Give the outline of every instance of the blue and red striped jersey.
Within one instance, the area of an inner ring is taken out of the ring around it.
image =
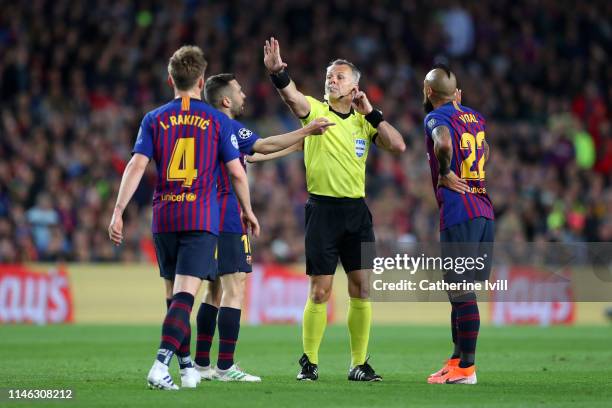
[[[440,210],[440,231],[474,218],[481,217],[494,220],[494,213],[492,205],[487,193],[485,173],[484,169],[485,159],[485,151],[484,146],[486,122],[481,114],[470,108],[453,102],[449,102],[430,112],[424,119],[428,159],[431,171],[433,185]],[[438,188],[439,164],[434,152],[434,145],[431,132],[438,126],[446,126],[450,131],[453,149],[453,156],[451,162],[451,170],[459,177],[467,181],[471,192],[460,194],[443,187]]]
[[[220,231],[225,232],[238,233],[242,234],[247,233],[241,221],[241,209],[238,201],[231,184],[229,175],[224,164],[221,164],[218,182],[218,192],[220,208]],[[245,156],[253,154],[253,147],[255,143],[260,137],[254,132],[236,120],[231,120],[232,126],[232,133],[235,137],[238,143],[238,148],[240,152],[240,160],[246,172],[246,163]]]
[[[153,198],[153,212],[152,227],[153,233],[195,230],[219,234],[219,208],[217,192],[217,178],[219,173],[220,161],[228,162],[239,158],[238,145],[235,135],[232,138],[232,125],[228,117],[201,100],[183,97],[174,100],[146,114],[142,121],[132,153],[139,153],[155,160],[157,171],[157,182]]]

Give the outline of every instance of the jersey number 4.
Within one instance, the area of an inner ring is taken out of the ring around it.
[[[472,170],[473,165],[476,158],[477,149],[482,149],[485,136],[485,131],[480,131],[475,136],[469,133],[463,133],[461,137],[460,144],[461,149],[469,149],[469,155],[461,162],[461,178],[468,180],[485,180],[485,174],[484,167],[485,161],[485,154],[482,152],[478,161],[476,170]]]
[[[167,181],[183,181],[183,187],[191,187],[197,176],[197,170],[195,167],[195,138],[178,138],[175,143],[167,170]]]

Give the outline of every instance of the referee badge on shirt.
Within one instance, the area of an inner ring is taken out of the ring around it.
[[[366,140],[364,139],[355,139],[355,153],[357,157],[362,158],[366,150]]]

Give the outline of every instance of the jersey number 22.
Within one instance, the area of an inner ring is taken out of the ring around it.
[[[485,131],[479,131],[476,136],[469,133],[463,133],[461,136],[460,145],[461,149],[469,149],[469,155],[461,162],[461,178],[468,180],[485,180],[485,174],[484,167],[485,161],[485,156],[483,151],[478,161],[476,170],[471,170],[476,157],[477,149],[482,149],[485,136]]]

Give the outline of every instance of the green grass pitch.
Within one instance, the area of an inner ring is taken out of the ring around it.
[[[207,407],[385,407],[406,406],[429,407],[441,406],[464,407],[559,407],[570,406],[609,407],[612,400],[612,327],[483,327],[479,338],[477,362],[479,383],[474,386],[446,385],[428,385],[426,375],[438,368],[450,349],[448,328],[442,327],[400,326],[373,326],[370,346],[371,364],[384,378],[383,383],[349,383],[346,378],[349,359],[348,333],[344,325],[328,326],[321,349],[319,382],[306,383],[296,382],[297,361],[301,353],[300,327],[296,326],[243,327],[236,359],[243,368],[262,377],[261,384],[204,382],[196,389],[167,392],[147,389],[145,377],[152,363],[159,340],[159,326],[95,326],[75,325],[42,327],[0,326],[0,388],[3,394],[0,405],[8,407],[42,406],[93,407],[171,407],[178,406]],[[50,402],[10,401],[6,399],[7,388],[32,389],[74,388],[74,400]],[[178,368],[173,360],[171,372],[179,384]]]

